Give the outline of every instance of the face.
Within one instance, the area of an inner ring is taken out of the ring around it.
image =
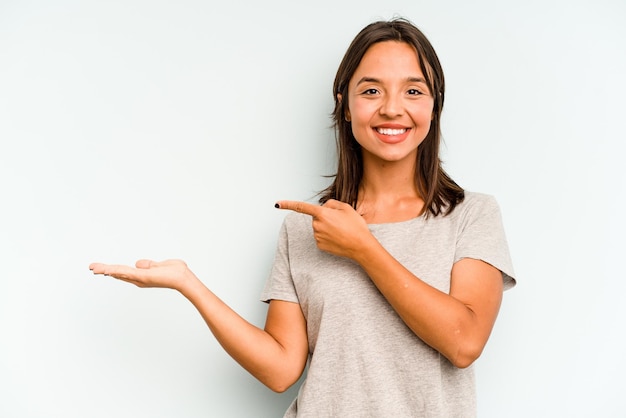
[[[417,54],[413,47],[403,42],[387,41],[372,45],[366,52],[349,83],[348,90],[349,97],[347,119],[351,121],[352,131],[357,141],[361,146],[365,163],[374,162],[383,163],[415,160],[418,147],[428,133],[432,116],[434,101],[420,67]]]

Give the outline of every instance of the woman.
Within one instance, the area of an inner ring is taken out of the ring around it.
[[[442,170],[439,157],[440,119],[444,98],[444,77],[437,57],[426,37],[406,19],[372,23],[360,32],[349,47],[336,75],[333,92],[339,157],[337,173],[331,185],[321,194],[320,206],[302,202],[279,201],[275,207],[295,211],[285,216],[274,265],[261,299],[270,303],[264,330],[245,321],[207,289],[182,261],[138,261],[136,267],[91,264],[94,274],[104,274],[145,287],[166,287],[178,290],[194,304],[223,348],[255,377],[275,391],[284,391],[297,381],[309,360],[307,378],[285,416],[344,417],[350,416],[441,417],[476,415],[473,364],[486,344],[499,310],[503,290],[516,284],[497,205],[490,196],[465,192]]]

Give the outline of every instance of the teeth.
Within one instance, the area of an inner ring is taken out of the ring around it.
[[[380,128],[376,128],[376,129],[380,134],[393,136],[402,134],[406,132],[406,129],[396,129]]]

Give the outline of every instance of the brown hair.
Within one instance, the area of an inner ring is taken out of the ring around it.
[[[431,44],[422,32],[408,20],[399,18],[388,21],[381,21],[369,24],[354,39],[345,54],[336,75],[333,87],[335,106],[332,116],[337,140],[338,164],[337,172],[331,185],[322,192],[319,200],[322,204],[330,199],[335,199],[356,207],[359,187],[363,176],[363,164],[360,146],[354,137],[350,121],[345,120],[348,107],[348,86],[351,79],[367,50],[374,44],[387,41],[398,41],[407,43],[416,50],[421,68],[434,100],[433,115],[429,132],[418,148],[415,177],[417,189],[424,202],[424,212],[427,216],[448,215],[464,198],[464,191],[447,174],[443,169],[439,155],[440,139],[440,119],[444,101],[445,85],[443,71],[437,56]]]

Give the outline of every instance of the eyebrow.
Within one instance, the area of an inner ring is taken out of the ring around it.
[[[369,77],[365,76],[367,77],[363,77],[357,82],[356,86],[359,86],[360,84],[369,82],[376,83],[380,83],[381,81],[382,80],[373,77]],[[427,84],[425,79],[421,77],[407,77],[406,81],[408,82],[415,83],[422,83]]]

